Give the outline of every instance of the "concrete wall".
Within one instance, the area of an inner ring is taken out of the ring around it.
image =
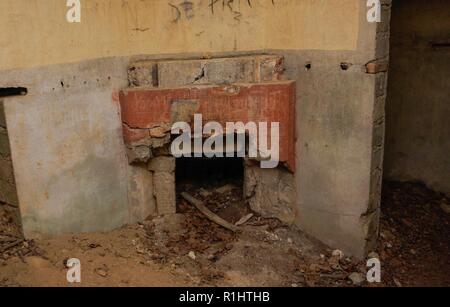
[[[65,7],[58,1],[3,0],[0,4],[0,21],[2,28],[12,30],[0,32],[0,69],[15,68],[0,73],[0,86],[26,86],[29,91],[28,96],[8,98],[5,105],[21,211],[26,235],[111,229],[141,219],[156,209],[150,188],[152,180],[145,169],[129,167],[121,133],[120,112],[114,92],[127,86],[127,66],[136,59],[201,57],[210,52],[214,56],[249,54],[253,50],[281,54],[286,57],[287,77],[297,81],[297,120],[298,126],[296,188],[298,204],[296,223],[306,231],[330,245],[361,257],[370,246],[377,233],[384,133],[384,101],[386,73],[367,74],[366,63],[387,60],[389,5],[384,5],[383,24],[367,23],[365,0],[305,0],[253,1],[234,1],[232,8],[219,6],[212,10],[208,1],[196,0],[194,12],[182,12],[179,21],[174,21],[173,8],[164,1],[98,1],[86,1],[82,24],[67,24],[64,19]],[[18,19],[31,17],[33,27]],[[136,53],[148,55],[129,58]],[[13,29],[25,36],[13,35]],[[311,69],[304,68],[309,62]],[[115,56],[105,59],[87,60]]]
[[[4,73],[0,75],[0,84],[7,86],[11,84],[20,84],[29,89],[28,95],[9,98],[5,100],[5,109],[7,122],[24,230],[28,236],[35,232],[50,233],[73,232],[96,230],[106,230],[120,225],[128,221],[129,215],[127,188],[127,165],[121,154],[121,130],[118,104],[112,98],[113,90],[126,85],[126,64],[122,61],[98,61],[75,65],[64,65]]]
[[[375,63],[380,67],[389,60],[389,35],[390,1],[382,1],[382,22],[378,24],[367,24],[365,9],[360,12],[359,25],[360,32],[356,51],[327,51],[307,50],[300,52],[285,51],[286,77],[297,80],[297,128],[298,132],[297,153],[297,190],[299,203],[297,223],[306,231],[329,245],[360,256],[374,247],[378,232],[384,140],[384,105],[386,94],[387,72],[383,69],[376,73],[367,73],[367,63]],[[305,68],[307,64],[311,65],[310,69]]]
[[[450,7],[446,0],[396,0],[393,5],[391,51],[392,55],[391,62],[386,114],[387,118],[387,134],[385,174],[386,178],[401,181],[418,180],[423,182],[433,189],[450,194],[450,100],[449,96],[450,64]]]
[[[191,0],[192,6],[184,5],[185,0],[81,0],[82,7],[81,24],[71,24],[66,21],[66,0],[1,0],[0,5],[0,29],[7,29],[0,33],[0,69],[6,69],[72,62],[103,57],[143,54],[198,53],[260,50],[269,48],[284,49],[354,50],[357,44],[359,11],[366,1],[358,0],[275,0],[234,0],[225,5],[223,0],[215,1],[213,7],[210,0]]]

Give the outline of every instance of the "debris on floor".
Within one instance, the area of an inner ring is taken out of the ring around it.
[[[24,257],[41,255],[43,251],[37,246],[33,240],[25,240],[18,226],[15,215],[16,213],[10,210],[0,209],[0,265],[4,262],[12,257],[17,257],[23,260]]]
[[[442,194],[432,191],[422,184],[416,183],[385,182],[383,187],[382,206],[381,229],[379,241],[379,250],[380,260],[384,264],[383,279],[389,286],[450,286],[450,215],[445,213],[441,206],[450,205],[450,199]]]
[[[127,227],[108,233],[94,233],[23,242],[0,253],[0,286],[67,286],[65,262],[71,258],[79,258],[83,267],[83,286],[271,286],[304,287],[325,286],[330,287],[391,286],[395,287],[429,285],[449,286],[450,218],[441,208],[442,203],[449,204],[449,199],[418,184],[387,182],[384,188],[379,246],[377,250],[370,253],[368,258],[380,258],[382,266],[382,283],[368,284],[366,277],[367,269],[365,261],[354,260],[339,249],[330,249],[294,227],[289,227],[274,219],[265,219],[252,212],[242,199],[242,188],[238,185],[231,185],[226,188],[185,186],[181,189],[203,203],[209,210],[226,221],[242,230],[238,233],[229,230],[210,220],[194,206],[182,198],[178,198],[179,214],[153,218],[141,224]],[[9,239],[20,234],[6,214],[1,213],[0,229],[0,248],[6,248]]]

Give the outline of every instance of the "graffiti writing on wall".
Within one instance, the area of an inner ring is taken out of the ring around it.
[[[233,14],[233,18],[238,22],[241,20],[242,14],[241,9],[243,5],[252,8],[257,5],[260,4],[259,1],[270,1],[273,6],[275,6],[275,0],[209,0],[206,2],[201,2],[200,6],[201,5],[207,5],[210,11],[213,15],[219,10],[229,10]],[[192,19],[195,15],[195,10],[196,8],[194,2],[186,0],[184,0],[178,3],[169,3],[168,5],[171,7],[173,16],[172,22],[176,23],[184,18],[188,20]]]

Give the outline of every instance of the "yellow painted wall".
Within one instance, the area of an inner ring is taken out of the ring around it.
[[[81,0],[82,8],[82,21],[79,25],[66,22],[66,0],[0,0],[0,69],[19,68],[70,62],[109,56],[123,56],[141,54],[156,54],[161,53],[246,51],[264,49],[307,49],[330,50],[355,50],[357,43],[360,0],[272,0],[250,0],[251,7],[246,0],[192,0],[192,10],[184,11],[183,6],[184,0]],[[214,9],[210,6],[211,1],[215,2]]]

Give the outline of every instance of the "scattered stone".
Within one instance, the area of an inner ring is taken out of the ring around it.
[[[191,251],[190,253],[189,251],[188,257],[195,261],[197,257],[196,256],[195,252]]]
[[[344,257],[344,253],[340,250],[335,250],[332,252],[332,256],[335,257],[339,258],[339,260],[343,259]]]
[[[353,285],[359,286],[360,285],[366,280],[363,275],[363,274],[356,272],[353,273],[349,275],[351,276],[347,277],[352,281]]]
[[[212,261],[216,260],[216,255],[214,254],[210,254],[207,256],[207,260]]]
[[[216,189],[215,191],[220,194],[224,194],[232,191],[235,187],[235,186],[231,184],[226,184],[228,185],[225,185]]]
[[[96,268],[94,272],[98,275],[104,278],[108,276],[108,274],[106,270],[102,268]]]
[[[211,192],[206,190],[202,188],[199,193],[203,198],[207,198],[211,196],[212,194]]]

